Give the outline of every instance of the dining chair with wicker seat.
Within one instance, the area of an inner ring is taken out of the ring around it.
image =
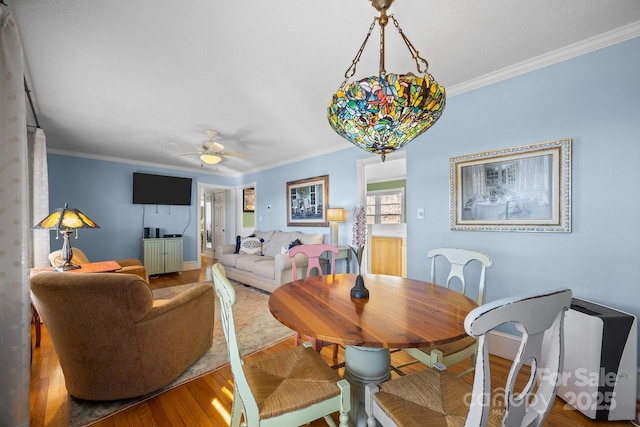
[[[348,427],[351,402],[350,384],[339,376],[308,343],[304,345],[245,359],[240,353],[235,328],[233,308],[236,301],[236,292],[226,276],[224,267],[216,262],[211,269],[215,290],[220,302],[220,310],[223,330],[227,343],[227,347],[234,383],[234,390],[230,426],[237,427],[241,425],[241,415],[244,414],[244,424],[248,427],[261,426],[266,427],[292,425],[302,425],[323,417],[330,426],[337,426],[330,414],[338,412],[340,427]]]
[[[450,270],[445,285],[449,289],[455,281],[459,282],[459,291],[466,295],[478,291],[476,300],[479,306],[483,304],[485,296],[486,269],[493,265],[492,259],[487,255],[481,252],[467,249],[453,248],[437,248],[429,251],[426,256],[431,259],[431,283],[436,283],[436,266],[438,258],[443,258],[450,264]],[[461,376],[473,370],[477,347],[476,338],[468,336],[459,340],[446,344],[423,347],[401,349],[416,359],[393,367],[395,371],[404,374],[402,368],[420,361],[431,368],[436,362],[448,366],[470,359],[470,367],[462,372]],[[480,267],[480,273],[477,286],[467,287],[467,279],[464,270],[469,263],[478,263]]]
[[[431,425],[454,427],[541,427],[554,402],[563,371],[563,333],[564,317],[571,304],[572,292],[568,289],[558,289],[497,300],[474,309],[465,317],[465,329],[468,334],[478,339],[478,355],[476,359],[473,385],[443,369],[428,368],[378,385],[368,383],[365,389],[365,409],[368,427],[376,426],[378,421],[383,427],[401,427]],[[513,361],[504,387],[492,389],[490,371],[488,343],[488,333],[503,324],[512,324],[522,333],[519,349]],[[528,380],[523,388],[517,378],[528,371]],[[531,365],[524,369],[525,364]]]

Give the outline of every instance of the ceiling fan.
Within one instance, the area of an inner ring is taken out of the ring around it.
[[[222,162],[227,161],[227,156],[243,158],[249,158],[248,154],[226,151],[224,145],[216,141],[216,137],[218,136],[218,132],[212,129],[208,129],[204,132],[209,138],[201,144],[203,145],[194,152],[181,153],[181,155],[186,155],[199,154],[200,160],[204,163],[212,165]]]

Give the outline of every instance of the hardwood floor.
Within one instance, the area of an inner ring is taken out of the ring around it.
[[[139,404],[127,410],[96,423],[95,427],[212,426],[228,426],[233,394],[233,381],[230,367],[226,365],[211,373]],[[59,363],[45,327],[43,327],[41,347],[34,348],[31,375],[30,405],[31,417],[31,426],[63,427],[68,425],[68,397]],[[618,422],[596,421],[591,420],[575,410],[565,407],[565,402],[557,397],[553,407],[545,423],[547,427],[584,427],[589,426],[628,427],[632,425],[629,421]],[[203,260],[203,269],[194,271],[188,271],[181,274],[166,274],[150,280],[153,289],[198,281],[211,280],[210,270],[211,260]],[[501,387],[505,382],[511,361],[491,356],[491,374],[493,387]],[[274,352],[294,345],[294,337],[284,342],[268,348],[255,355]],[[399,364],[408,357],[400,351],[392,355],[393,364]],[[331,364],[331,348],[325,348],[321,354]],[[313,426],[327,426],[323,419],[309,424]],[[417,364],[406,368],[414,370],[423,369],[423,365]],[[461,366],[450,368],[455,372],[465,368]],[[466,375],[463,379],[472,382],[472,375]],[[342,361],[344,356],[341,348],[338,356]],[[636,406],[640,414],[640,405]]]

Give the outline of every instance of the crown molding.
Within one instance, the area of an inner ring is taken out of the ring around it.
[[[47,153],[75,157],[119,163],[155,168],[165,169],[185,172],[237,178],[243,176],[243,174],[237,173],[226,173],[218,171],[214,171],[204,168],[195,168],[183,167],[172,165],[139,161],[123,158],[99,155],[79,152],[56,149],[51,148],[47,148]]]
[[[514,77],[564,61],[588,53],[640,36],[640,21],[639,21],[567,46],[496,71],[474,79],[447,88],[447,96],[451,97],[475,90]]]
[[[485,75],[447,88],[447,96],[452,97],[503,81],[539,69],[619,43],[635,38],[640,36],[640,21],[636,22],[602,34],[567,46]],[[99,160],[158,168],[236,178],[289,164],[293,162],[300,161],[349,148],[346,144],[343,148],[328,147],[320,152],[306,153],[295,158],[287,157],[274,164],[268,165],[262,165],[256,168],[239,173],[228,173],[201,168],[192,168],[137,161],[124,158],[105,156],[48,148],[48,153]]]

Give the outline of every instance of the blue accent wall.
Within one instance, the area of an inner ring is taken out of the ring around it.
[[[351,214],[356,202],[356,160],[371,155],[353,146],[340,151],[282,166],[261,172],[244,176],[242,181],[247,183],[256,182],[256,229],[263,230],[298,230],[308,233],[320,233],[325,235],[325,242],[329,241],[329,227],[287,227],[287,212],[286,183],[292,181],[324,175],[329,175],[329,200],[328,207],[342,207],[348,211],[348,222],[340,224],[339,233],[344,244],[351,243],[346,240],[347,233],[350,237],[350,228]],[[335,134],[334,138],[341,138]]]
[[[635,217],[640,211],[638,184],[640,180],[640,37],[448,99],[444,115],[430,130],[407,146],[407,268],[409,277],[423,279],[429,278],[429,264],[425,255],[430,248],[445,246],[483,250],[493,258],[494,266],[487,272],[487,301],[523,292],[562,286],[571,288],[576,296],[640,316],[640,221]],[[349,211],[348,220],[340,226],[341,239],[351,235],[352,211],[356,201],[356,160],[372,156],[354,147],[234,179],[141,168],[131,165],[57,155],[49,155],[51,207],[60,207],[66,202],[84,212],[101,226],[101,230],[81,230],[80,239],[72,242],[87,252],[90,259],[108,259],[140,256],[143,207],[131,204],[131,176],[134,171],[194,177],[194,196],[197,181],[229,186],[256,182],[256,228],[287,230],[285,182],[329,174],[330,207],[343,207]],[[572,137],[572,233],[461,232],[449,230],[449,158],[457,156],[558,139]],[[144,225],[160,227],[167,233],[185,233],[185,261],[196,260],[196,206],[178,207],[146,207]],[[294,227],[303,231],[329,234],[326,227]],[[310,134],[304,138],[310,144],[321,144],[322,140]],[[416,219],[417,208],[425,208],[425,220]]]
[[[197,186],[198,182],[232,187],[237,185],[237,179],[232,178],[146,167],[136,165],[55,154],[48,154],[48,160],[51,210],[62,206],[66,203],[72,208],[77,208],[98,224],[100,229],[79,229],[78,239],[72,238],[71,246],[80,248],[91,261],[130,258],[142,258],[142,249],[143,227],[160,228],[160,234],[182,234],[184,241],[184,258],[185,262],[197,260]],[[141,205],[132,203],[132,172],[139,172],[192,178],[192,206]],[[55,240],[55,233],[51,232],[51,250],[59,249],[62,245],[62,240]]]

